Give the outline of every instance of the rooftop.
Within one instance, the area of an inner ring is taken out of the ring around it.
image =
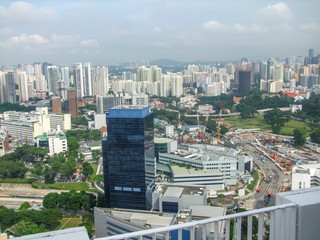
[[[15,238],[13,239],[20,240],[89,240],[88,234],[86,228],[84,227],[77,227],[75,228],[66,229],[62,230],[54,231],[43,233],[29,235]]]
[[[191,168],[175,166],[171,166],[174,176],[180,176],[203,175],[221,174],[222,173],[218,170],[204,170],[198,169],[191,167]]]
[[[109,114],[107,117],[107,119],[114,118],[144,118],[151,114],[152,113],[151,108],[149,105],[122,105],[109,109]]]
[[[166,197],[173,197],[175,194],[175,197],[179,197],[182,195],[192,195],[196,194],[203,195],[206,190],[206,187],[204,186],[188,185],[166,184],[157,184],[154,191],[155,193],[159,193]],[[174,192],[172,192],[176,190],[179,192],[176,195]]]

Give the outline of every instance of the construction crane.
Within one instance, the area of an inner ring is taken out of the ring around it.
[[[206,130],[206,129],[208,121],[209,116],[210,114],[210,110],[212,109],[208,108],[208,110],[205,121],[204,130],[202,135],[201,136],[201,141],[202,143],[205,136]]]
[[[223,107],[223,103],[221,103],[221,106],[219,114],[219,120],[217,125],[218,133],[218,143],[217,143],[219,147],[220,143],[220,134],[221,136],[220,129],[221,131],[220,124],[222,111]]]
[[[198,130],[197,128],[198,135],[199,140],[201,137],[201,135],[200,130],[201,130],[199,118],[199,114],[197,112],[197,116]]]

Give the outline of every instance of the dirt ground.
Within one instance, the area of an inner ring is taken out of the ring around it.
[[[63,192],[63,190],[59,190],[41,189],[36,189],[31,187],[31,185],[27,184],[20,184],[4,183],[0,183],[0,196],[13,195],[32,196],[44,196],[49,193],[54,192]]]

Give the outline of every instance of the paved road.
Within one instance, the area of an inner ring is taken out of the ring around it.
[[[256,201],[255,208],[261,208],[265,206],[264,200],[265,196],[271,189],[272,195],[268,204],[269,207],[275,205],[275,196],[279,191],[281,187],[283,180],[287,178],[287,177],[279,168],[275,163],[270,160],[266,157],[262,158],[260,156],[256,151],[255,147],[251,145],[249,141],[237,139],[238,138],[232,138],[233,142],[241,149],[249,155],[253,157],[253,161],[257,168],[261,170],[260,172],[264,174],[265,178],[271,176],[271,182],[267,184],[264,180],[261,185],[261,189],[259,193],[254,193],[253,197]]]

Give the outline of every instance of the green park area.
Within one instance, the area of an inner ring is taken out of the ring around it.
[[[223,120],[225,122],[243,129],[255,129],[259,128],[261,132],[266,131],[271,129],[271,126],[266,123],[263,117],[263,115],[257,115],[257,116],[250,118],[227,118]],[[304,122],[291,119],[289,122],[284,124],[280,131],[280,135],[294,136],[293,135],[294,128],[295,129],[305,129],[306,131],[307,136],[310,136],[309,135],[312,131],[308,124]]]
[[[82,219],[81,217],[66,217],[62,218],[59,222],[60,222],[60,224],[57,229],[58,230],[62,229],[66,229],[70,228],[77,227],[81,226],[83,224]]]

